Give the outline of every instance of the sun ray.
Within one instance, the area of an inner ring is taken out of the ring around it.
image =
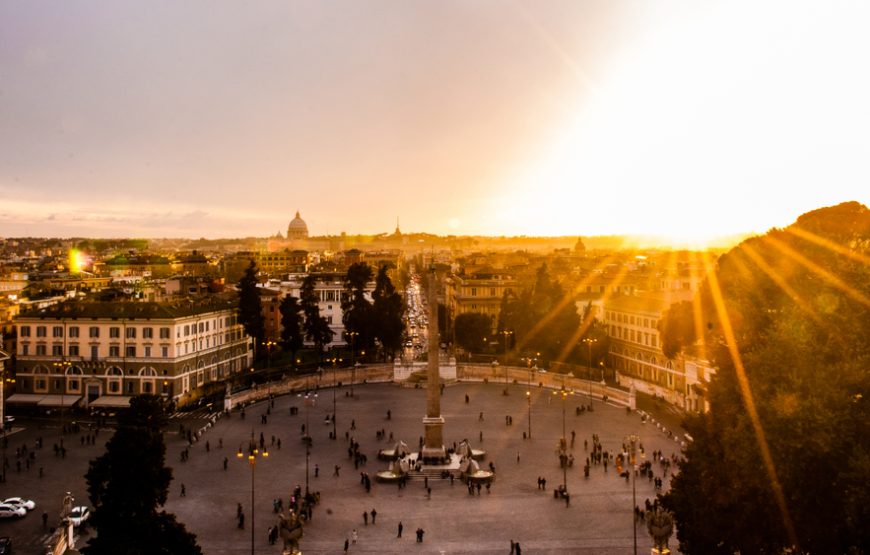
[[[782,252],[782,253],[803,266],[823,279],[853,299],[867,307],[870,307],[870,299],[860,292],[850,286],[838,277],[796,251],[783,242],[768,235],[763,238]]]
[[[706,338],[703,323],[703,313],[700,295],[697,294],[693,296],[692,303],[693,323],[695,335],[700,351],[701,357],[706,360],[708,358],[706,346]],[[698,271],[698,264],[701,263],[700,254],[696,251],[692,251],[690,258],[690,276],[694,282],[699,283],[701,277]]]
[[[870,257],[846,248],[841,245],[827,239],[819,236],[809,231],[802,229],[796,225],[792,225],[785,229],[784,231],[806,240],[815,244],[829,249],[836,253],[847,257],[864,264],[870,265]]]
[[[706,252],[704,258],[710,292],[718,316],[721,324],[727,347],[733,363],[741,394],[755,434],[765,469],[770,479],[775,499],[781,514],[786,531],[793,545],[798,546],[797,535],[788,508],[782,486],[778,478],[768,442],[764,431],[752,393],[751,387],[743,365],[736,339],[713,265]]]

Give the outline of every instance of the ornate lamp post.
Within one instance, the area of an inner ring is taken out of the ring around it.
[[[251,532],[251,555],[255,554],[255,547],[254,545],[255,539],[255,471],[257,458],[268,458],[268,450],[264,447],[261,453],[257,447],[254,438],[254,434],[252,430],[251,439],[249,443],[247,457],[251,470],[251,520],[250,524]],[[245,457],[241,445],[237,453],[237,458],[241,459]]]

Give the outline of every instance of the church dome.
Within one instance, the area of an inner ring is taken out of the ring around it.
[[[301,219],[298,209],[295,215],[295,217],[289,224],[287,232],[287,239],[299,239],[308,237],[308,231],[307,224]]]

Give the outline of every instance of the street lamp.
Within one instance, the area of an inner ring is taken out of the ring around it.
[[[567,389],[563,385],[559,391],[554,391],[553,394],[561,396],[562,404],[562,436],[560,442],[560,454],[567,457],[566,420],[566,400],[571,391]],[[563,470],[563,490],[567,496],[567,458],[561,461]]]
[[[537,370],[536,364],[532,367],[532,363],[538,359],[533,359],[530,357],[526,357],[527,364],[529,373],[528,386],[527,392],[526,392],[528,408],[528,432],[527,436],[530,440],[532,436],[531,419],[531,394],[533,371]]]
[[[66,371],[70,364],[68,361],[53,362],[52,365],[62,374],[61,385],[61,407],[60,411],[61,417],[61,436],[65,435],[65,429],[64,408],[65,400],[66,378]],[[61,447],[63,444],[61,439],[61,441]]]
[[[510,330],[503,330],[499,333],[504,336],[504,348],[505,366],[507,363],[508,341],[508,336],[513,335],[514,332]]]
[[[264,343],[267,349],[267,368],[271,370],[271,352],[273,347],[278,345],[278,343],[271,340],[269,340]]]
[[[305,478],[306,498],[309,493],[309,465],[311,441],[309,417],[310,406],[316,402],[317,394],[315,393],[311,393],[308,387],[308,378],[306,375],[306,392],[304,402],[306,410],[306,422],[305,426],[306,432],[304,439],[306,446],[306,469]]]
[[[327,360],[332,362],[333,370],[333,409],[332,420],[333,428],[332,439],[337,439],[336,418],[336,401],[337,379],[336,375],[337,369],[337,363],[342,361],[342,359],[338,357],[333,356],[332,358]]]
[[[257,457],[268,458],[268,450],[264,447],[261,453],[257,447],[254,438],[253,430],[248,448],[247,458],[251,469],[251,519],[250,523],[251,533],[251,555],[254,555],[255,551],[254,543],[255,541],[255,470]],[[237,455],[237,458],[241,459],[245,456],[240,445]]]
[[[633,505],[632,509],[633,529],[633,536],[634,554],[637,555],[637,522],[635,510],[637,506],[636,501],[636,449],[639,439],[638,434],[631,434],[626,438],[630,444],[630,448],[631,450],[629,455],[630,459],[632,478],[632,495]]]
[[[355,370],[357,365],[355,357],[355,339],[360,333],[356,331],[352,331],[345,334],[351,339],[352,355],[352,377],[350,391],[350,396],[353,397],[354,396],[354,392]]]
[[[591,387],[592,377],[591,354],[592,344],[597,343],[597,339],[587,337],[582,340],[583,343],[587,344],[588,348],[588,363],[589,372],[588,376],[589,384],[589,391],[590,407],[592,403],[592,396]]]

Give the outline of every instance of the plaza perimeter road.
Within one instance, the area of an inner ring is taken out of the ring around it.
[[[328,439],[333,426],[323,421],[333,410],[333,389],[320,389],[315,405],[307,409],[299,396],[277,397],[264,425],[261,420],[269,405],[266,401],[246,407],[244,420],[238,412],[218,420],[190,449],[189,461],[180,463],[180,453],[189,444],[177,434],[178,421],[171,422],[167,437],[167,464],[173,467],[174,477],[166,507],[196,535],[205,554],[251,554],[251,466],[235,454],[263,432],[270,457],[258,461],[255,470],[254,553],[280,553],[280,546],[267,543],[267,528],[276,523],[272,500],[287,497],[297,484],[305,488],[305,451],[300,428],[308,419],[313,440],[309,466],[309,488],[322,496],[300,545],[304,554],[342,553],[344,544],[356,528],[359,540],[350,546],[349,553],[508,553],[511,540],[521,543],[524,553],[633,554],[632,483],[618,476],[613,467],[593,466],[588,480],[583,475],[583,465],[597,433],[606,451],[619,452],[627,434],[638,433],[648,459],[656,449],[670,456],[680,446],[657,426],[624,409],[592,401],[596,410],[575,416],[575,407],[589,402],[584,395],[568,397],[565,406],[566,436],[575,431],[574,466],[566,471],[571,504],[553,498],[553,489],[564,480],[556,452],[563,421],[562,400],[549,390],[532,388],[532,439],[522,438],[529,428],[526,386],[512,385],[504,396],[504,383],[448,385],[441,399],[445,441],[449,446],[467,437],[473,446],[488,451],[482,466],[494,463],[497,477],[489,493],[471,496],[460,481],[430,480],[431,498],[427,496],[423,481],[411,481],[405,489],[376,482],[368,493],[360,483],[360,471],[373,476],[387,464],[377,459],[377,450],[390,446],[389,433],[415,449],[423,432],[425,390],[389,384],[357,386],[351,399],[348,387],[335,390],[338,440]],[[2,494],[31,496],[56,515],[63,491],[72,490],[80,501],[87,502],[83,472],[102,447],[76,446],[68,450],[66,459],[54,458],[49,430],[27,430],[9,437],[12,453],[21,440],[42,433],[46,445],[37,457],[47,473],[40,481],[35,470],[15,472],[14,464]],[[0,523],[0,535],[12,535],[20,553],[40,553],[41,525],[41,508],[21,521]],[[358,441],[369,462],[356,470],[349,455],[346,435]],[[638,505],[654,497],[653,483],[641,478],[636,483]],[[644,526],[637,525],[638,553],[648,553],[652,545]],[[245,530],[237,529],[236,506],[241,502],[246,517]],[[364,523],[362,513],[377,510],[377,524]],[[547,491],[536,488],[537,476],[547,478]],[[424,542],[416,543],[415,529],[425,529]],[[97,441],[101,446],[110,432],[103,431]],[[402,538],[396,538],[400,520],[404,528]],[[385,439],[377,440],[376,431],[384,429]],[[654,465],[656,476],[663,476],[660,466]],[[513,425],[506,425],[505,416],[513,417]],[[334,465],[340,465],[339,477],[334,476]],[[298,407],[298,414],[291,415],[290,406]],[[187,496],[179,495],[184,483]],[[321,469],[315,479],[315,464]]]

